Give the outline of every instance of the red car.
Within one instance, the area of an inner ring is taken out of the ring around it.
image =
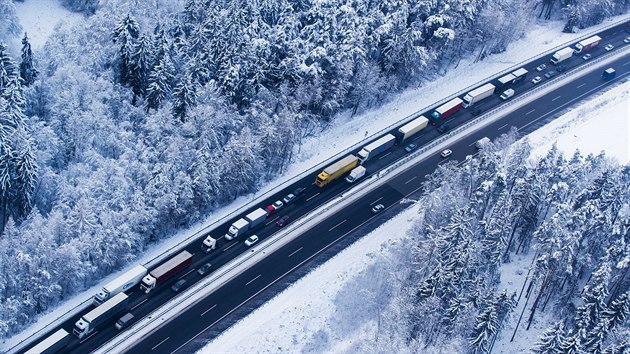
[[[276,210],[274,206],[272,205],[268,205],[265,209],[265,210],[267,213],[267,217],[268,217],[275,213]]]
[[[276,225],[280,227],[282,227],[289,223],[289,219],[290,219],[289,215],[286,215],[280,218],[280,219],[276,221]]]

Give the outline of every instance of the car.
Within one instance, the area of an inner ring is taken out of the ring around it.
[[[245,245],[249,247],[258,242],[259,239],[257,235],[253,235],[249,237],[245,240]]]
[[[437,128],[438,132],[443,133],[445,133],[449,131],[450,127],[446,124],[443,124],[441,125]]]
[[[603,48],[607,51],[611,51],[613,48],[614,50],[614,46],[612,44],[608,44]]]
[[[115,327],[117,330],[121,331],[130,325],[134,318],[134,315],[131,313],[127,313],[123,316],[116,322]]]
[[[295,199],[297,197],[293,194],[288,194],[287,196],[283,198],[283,202],[284,204],[288,204],[292,203]]]
[[[515,92],[513,89],[507,89],[509,90],[505,90],[500,96],[501,99],[505,101],[513,96],[514,96]]]
[[[588,60],[593,56],[590,54],[586,54],[582,56],[582,59],[586,61],[587,60]]]
[[[284,203],[281,201],[279,200],[274,203],[273,204],[274,209],[275,207],[275,211],[279,210],[280,209],[284,206]]]
[[[557,65],[556,71],[560,73],[565,71],[566,69],[566,67],[562,65],[558,66]]]
[[[285,215],[280,218],[280,219],[276,221],[276,225],[280,227],[282,227],[288,224],[289,223],[290,217],[289,215]]]
[[[624,43],[628,44],[629,42],[630,44],[630,36],[625,38],[624,39]]]
[[[412,143],[410,144],[405,147],[405,151],[408,153],[409,153],[416,149],[417,147],[417,145]]]
[[[301,187],[299,187],[295,189],[293,193],[296,197],[297,198],[301,196],[305,193],[306,189],[307,188]]]
[[[265,209],[266,212],[268,217],[274,214],[276,210],[274,206],[272,205],[268,205]]]
[[[372,211],[373,214],[377,214],[386,208],[384,206],[383,204],[378,204],[374,206],[371,211]]]
[[[548,79],[554,76],[555,76],[556,72],[552,70],[544,74],[544,76]]]
[[[533,84],[537,84],[542,81],[542,77],[538,76],[534,77],[531,81]]]
[[[207,263],[198,269],[198,274],[202,276],[207,273],[210,269],[212,265],[210,264],[212,263]]]
[[[547,65],[546,67],[546,64],[542,64],[540,65],[535,69],[539,72],[541,72],[546,69]]]
[[[186,283],[186,280],[184,279],[180,279],[171,287],[172,291],[177,292],[178,292],[181,290],[182,290]]]
[[[471,112],[471,113],[473,116],[477,116],[482,113],[482,112],[481,108],[474,108]]]
[[[452,154],[452,150],[448,149],[443,150],[440,154],[443,158],[447,158],[448,157]]]

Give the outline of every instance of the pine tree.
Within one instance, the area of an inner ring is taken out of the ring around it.
[[[539,341],[537,343],[531,350],[535,353],[546,354],[559,354],[563,353],[562,344],[565,340],[564,333],[565,333],[564,326],[562,321],[558,321],[554,326],[548,329],[539,337]]]
[[[166,52],[163,57],[151,73],[149,79],[149,84],[147,89],[146,106],[147,112],[151,109],[158,109],[166,98],[171,94],[172,84],[174,78],[173,74],[175,70],[168,54]]]
[[[33,61],[31,46],[28,40],[27,34],[25,32],[22,42],[21,59],[20,68],[20,77],[22,78],[22,82],[24,86],[30,86],[35,80],[39,72],[34,68]]]
[[[143,96],[147,87],[147,79],[150,71],[153,66],[154,57],[153,48],[153,43],[152,39],[146,36],[142,36],[137,42],[135,46],[134,51],[130,59],[127,70],[130,78],[130,82],[134,95],[134,104],[136,97]]]
[[[195,105],[196,95],[196,86],[194,81],[191,75],[185,75],[180,82],[174,89],[173,114],[178,119],[182,122],[186,122],[187,114],[188,110]]]
[[[575,332],[570,332],[564,339],[561,344],[560,348],[562,353],[571,354],[582,354],[583,351],[580,345],[580,341],[578,336]]]
[[[471,345],[471,351],[474,353],[487,353],[490,348],[490,344],[497,332],[499,323],[498,321],[496,309],[494,304],[490,303],[481,311],[477,317],[475,326],[472,335],[469,340],[469,344]]]
[[[611,302],[610,306],[602,312],[602,320],[606,320],[609,325],[609,330],[615,327],[623,324],[630,313],[630,292],[626,292],[621,295]]]
[[[18,73],[17,69],[13,61],[6,51],[6,47],[4,43],[0,42],[0,97],[4,97],[6,95],[5,91],[11,84],[15,79]]]
[[[119,69],[120,81],[123,84],[130,84],[132,76],[131,70],[133,69],[133,57],[136,50],[136,43],[140,34],[139,26],[135,19],[128,14],[116,27],[112,33],[112,40],[120,45],[119,53],[120,55]]]

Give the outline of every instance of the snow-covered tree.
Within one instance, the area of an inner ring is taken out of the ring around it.
[[[30,44],[28,40],[27,34],[25,32],[22,42],[21,58],[20,67],[20,75],[22,82],[24,86],[29,86],[33,83],[39,72],[35,68],[33,62],[33,56]]]

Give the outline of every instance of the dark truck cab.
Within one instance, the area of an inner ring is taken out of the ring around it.
[[[611,67],[605,70],[604,71],[602,75],[603,79],[605,80],[609,80],[613,79],[616,75],[616,73],[615,69]]]

